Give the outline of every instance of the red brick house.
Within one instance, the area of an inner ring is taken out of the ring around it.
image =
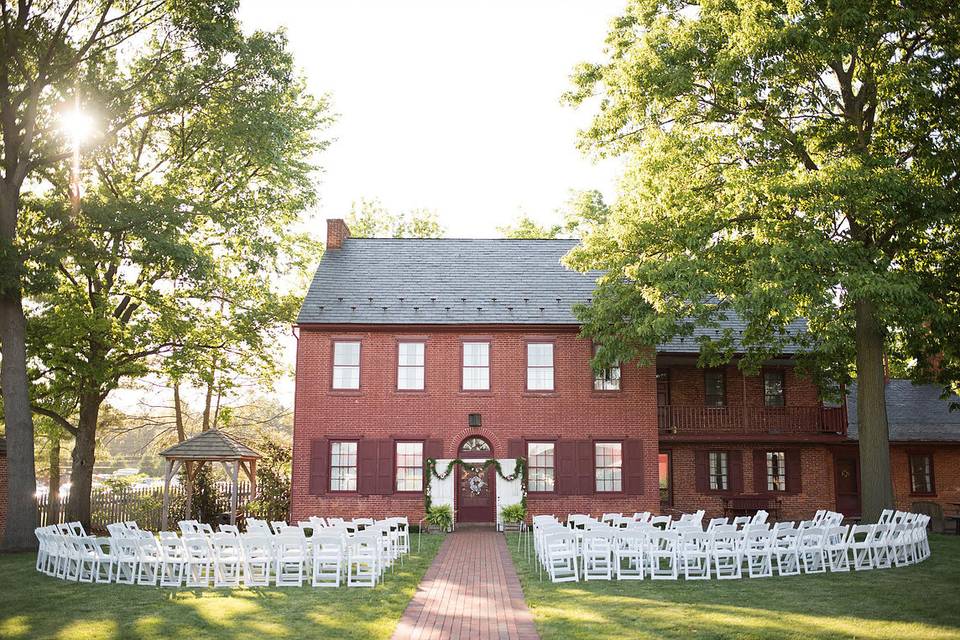
[[[819,508],[837,508],[854,515],[859,509],[855,432],[848,433],[847,408],[824,406],[813,383],[795,374],[790,352],[766,364],[759,376],[743,376],[735,365],[709,371],[696,367],[696,342],[680,339],[657,347],[656,363],[646,367],[626,362],[596,377],[590,366],[593,344],[580,337],[572,305],[590,302],[595,277],[566,270],[559,260],[575,243],[571,240],[351,239],[343,221],[330,220],[325,253],[299,315],[293,463],[292,517],[406,514],[415,522],[423,515],[426,458],[440,459],[439,472],[451,458],[528,460],[528,505],[531,513],[618,512],[707,509],[711,513],[770,504],[785,518],[804,517]],[[941,444],[919,441],[894,445],[898,498],[906,503],[917,497],[960,500],[957,451]],[[455,468],[443,494],[461,521],[494,522],[498,505],[519,500],[519,494],[493,472]],[[930,475],[929,491],[910,491],[911,466],[923,465],[919,450],[932,450],[929,471],[914,470],[915,481]]]

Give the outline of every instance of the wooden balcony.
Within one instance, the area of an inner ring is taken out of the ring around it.
[[[658,421],[660,434],[696,435],[731,434],[744,435],[758,434],[771,435],[845,435],[848,428],[845,407],[797,406],[778,407],[746,406],[713,407],[678,405],[658,406]]]

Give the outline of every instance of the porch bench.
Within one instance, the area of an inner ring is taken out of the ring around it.
[[[771,520],[779,520],[781,515],[781,499],[763,495],[739,495],[741,496],[723,497],[724,517],[750,516],[755,515],[758,511],[763,510],[767,511]]]

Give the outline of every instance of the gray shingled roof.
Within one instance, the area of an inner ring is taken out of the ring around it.
[[[167,458],[190,459],[194,460],[203,459],[225,459],[250,458],[259,459],[261,455],[218,429],[212,429],[187,439],[162,451],[160,455]]]
[[[886,400],[889,429],[889,437],[891,441],[949,441],[960,442],[960,411],[950,411],[950,404],[960,402],[960,397],[953,396],[945,400],[940,399],[941,387],[937,385],[915,385],[908,380],[894,379],[888,382],[886,388]],[[848,427],[848,436],[852,439],[858,439],[857,401],[857,387],[855,383],[849,387],[847,399]]]
[[[347,238],[341,248],[325,252],[307,294],[297,320],[299,324],[524,324],[579,325],[571,307],[578,303],[590,303],[598,272],[584,274],[565,268],[559,261],[576,244],[577,240]],[[725,327],[740,332],[746,325],[736,317],[720,322],[720,328],[696,329],[692,337],[679,338],[658,347],[659,352],[698,352],[697,336],[718,336]],[[805,329],[804,321],[793,322],[790,329],[798,333]],[[787,347],[787,354],[797,350]]]

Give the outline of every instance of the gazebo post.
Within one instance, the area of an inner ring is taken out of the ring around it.
[[[250,494],[249,499],[252,500],[257,497],[256,466],[256,459],[250,459],[247,463],[250,481]]]
[[[231,505],[230,524],[235,526],[238,503],[238,489],[240,460],[238,459],[232,464],[231,483]]]
[[[176,459],[167,459],[164,485],[163,502],[161,524],[161,530],[167,530],[169,513],[170,499],[170,484],[173,476],[180,464]]]
[[[194,479],[194,465],[193,461],[186,461],[186,484],[185,489],[186,493],[185,500],[185,519],[189,521],[192,517],[193,477]]]

